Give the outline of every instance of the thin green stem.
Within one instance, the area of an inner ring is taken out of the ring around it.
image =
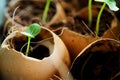
[[[96,31],[95,32],[97,37],[99,34],[99,29],[100,19],[103,11],[106,5],[106,3],[104,2],[101,8],[97,18],[96,27]]]
[[[47,2],[44,9],[42,20],[44,22],[46,22],[48,12],[50,5],[51,0],[47,0]]]
[[[29,52],[30,46],[31,37],[28,37],[28,42],[26,52],[25,56],[26,55],[27,57]]]
[[[92,0],[89,0],[88,5],[88,21],[90,28],[92,24]]]

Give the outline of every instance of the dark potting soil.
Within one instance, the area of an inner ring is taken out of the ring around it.
[[[35,58],[40,59],[40,60],[46,57],[50,56],[49,51],[50,50],[46,47],[42,45],[38,45],[40,46],[38,47],[32,51],[32,49],[29,53],[28,56]],[[34,46],[33,45],[33,47],[34,47]]]
[[[30,48],[28,56],[31,57],[38,59],[40,59],[40,60],[46,57],[50,56],[50,53],[48,48],[43,45],[40,45],[40,43],[38,43],[38,39],[40,41],[43,39],[41,37],[37,38],[37,37],[36,35],[36,39],[32,39],[30,44]],[[16,36],[12,39],[9,40],[9,42],[10,46],[16,50],[16,51],[21,52],[25,55],[25,54],[27,47],[27,37],[25,36],[18,36],[20,35]]]
[[[30,44],[30,50],[28,55],[29,57],[33,57],[33,58],[40,59],[40,60],[51,55],[49,54],[49,49],[46,47],[42,45],[39,45],[39,43],[32,43]],[[17,44],[15,45],[15,50],[19,51],[21,52],[24,53],[25,56],[25,52],[26,52],[27,46],[26,42],[23,41],[23,42],[20,42],[20,41],[16,42],[16,43],[20,43],[20,44]],[[35,47],[36,45],[39,45],[38,47]],[[34,50],[33,48],[35,48]],[[14,42],[15,43],[15,42]],[[26,45],[25,45],[26,44]]]
[[[46,2],[44,1],[39,2],[41,1],[22,1],[24,0],[20,1],[19,0],[18,4],[17,4],[11,8],[10,9],[8,12],[11,18],[13,17],[14,10],[18,7],[20,7],[16,10],[14,18],[16,22],[24,26],[28,26],[30,24],[35,22],[39,23],[40,22],[42,18],[43,12]],[[56,12],[56,7],[55,3],[51,2],[50,7],[48,13],[47,22],[50,21],[55,14]]]

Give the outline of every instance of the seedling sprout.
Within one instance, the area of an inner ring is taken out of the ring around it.
[[[95,32],[97,37],[99,34],[99,29],[100,19],[103,11],[106,5],[107,4],[110,9],[110,10],[114,11],[118,11],[119,9],[116,5],[116,4],[115,0],[94,0],[98,2],[103,2],[103,4],[98,15],[96,25],[96,31]]]
[[[51,0],[47,0],[47,2],[45,6],[45,8],[43,14],[42,21],[45,22],[46,22],[48,12],[50,5]]]
[[[106,5],[107,4],[110,9],[110,10],[114,11],[118,11],[119,9],[116,5],[116,1],[114,0],[94,0],[97,2],[103,2],[103,4],[99,12],[97,19],[95,33],[97,37],[99,34],[99,29],[100,19],[103,11]],[[90,28],[92,24],[92,0],[89,0],[88,3],[88,21]]]
[[[89,1],[88,4],[88,21],[90,28],[92,24],[92,0],[87,0]]]
[[[29,25],[26,31],[27,32],[20,32],[23,34],[27,36],[28,38],[28,42],[26,51],[25,55],[28,56],[29,51],[30,47],[30,43],[32,38],[35,38],[36,34],[37,36],[41,30],[41,26],[39,24],[35,23],[34,23],[30,25]]]

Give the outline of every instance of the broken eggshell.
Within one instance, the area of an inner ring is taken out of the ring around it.
[[[72,64],[71,68],[71,72],[74,78],[74,79],[81,80],[99,80],[97,79],[104,80],[112,80],[116,78],[117,77],[119,77],[119,74],[118,74],[120,70],[120,42],[116,40],[108,38],[103,38],[105,39],[100,39],[95,41],[90,44],[80,52],[78,56],[77,56]]]
[[[70,60],[68,51],[66,47],[60,38],[55,34],[49,30],[45,28],[42,28],[41,33],[34,39],[38,39],[38,42],[41,38],[44,38],[43,39],[51,36],[53,38],[47,40],[47,43],[43,41],[42,45],[46,47],[50,50],[49,56],[43,57],[41,60],[39,59],[34,58],[31,56],[32,57],[26,56],[22,53],[24,52],[17,51],[16,48],[21,46],[22,42],[26,41],[27,37],[21,34],[21,31],[15,31],[10,34],[10,35],[6,37],[1,46],[0,51],[0,78],[3,80],[8,80],[6,79],[13,80],[19,79],[26,80],[47,80],[53,76],[53,75],[58,74],[63,79],[65,79],[67,74],[69,71],[70,64]],[[41,49],[41,52],[40,49],[37,53],[40,55],[44,54]],[[47,33],[45,34],[49,36],[43,37],[43,33]],[[18,40],[16,41],[21,41],[19,42],[14,43],[16,39]],[[46,44],[49,42],[51,44]],[[19,46],[16,47],[16,45],[17,45]],[[15,39],[13,38],[17,38]]]

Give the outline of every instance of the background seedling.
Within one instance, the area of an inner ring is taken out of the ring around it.
[[[88,21],[90,28],[92,24],[92,0],[88,0]]]
[[[30,47],[30,43],[32,38],[35,38],[36,34],[37,36],[41,29],[41,26],[39,24],[35,23],[34,23],[29,26],[28,27],[26,31],[27,32],[20,32],[23,34],[27,36],[28,38],[28,42],[26,51],[25,55],[28,56],[29,51]]]
[[[45,8],[43,14],[42,21],[45,23],[47,19],[47,16],[50,5],[51,0],[47,0],[47,2],[45,6]]]
[[[98,15],[96,25],[96,31],[95,32],[97,37],[99,34],[99,25],[101,16],[104,9],[106,5],[107,4],[110,9],[110,10],[114,11],[118,11],[119,9],[116,5],[116,1],[114,0],[94,0],[98,2],[103,2],[103,4]]]

